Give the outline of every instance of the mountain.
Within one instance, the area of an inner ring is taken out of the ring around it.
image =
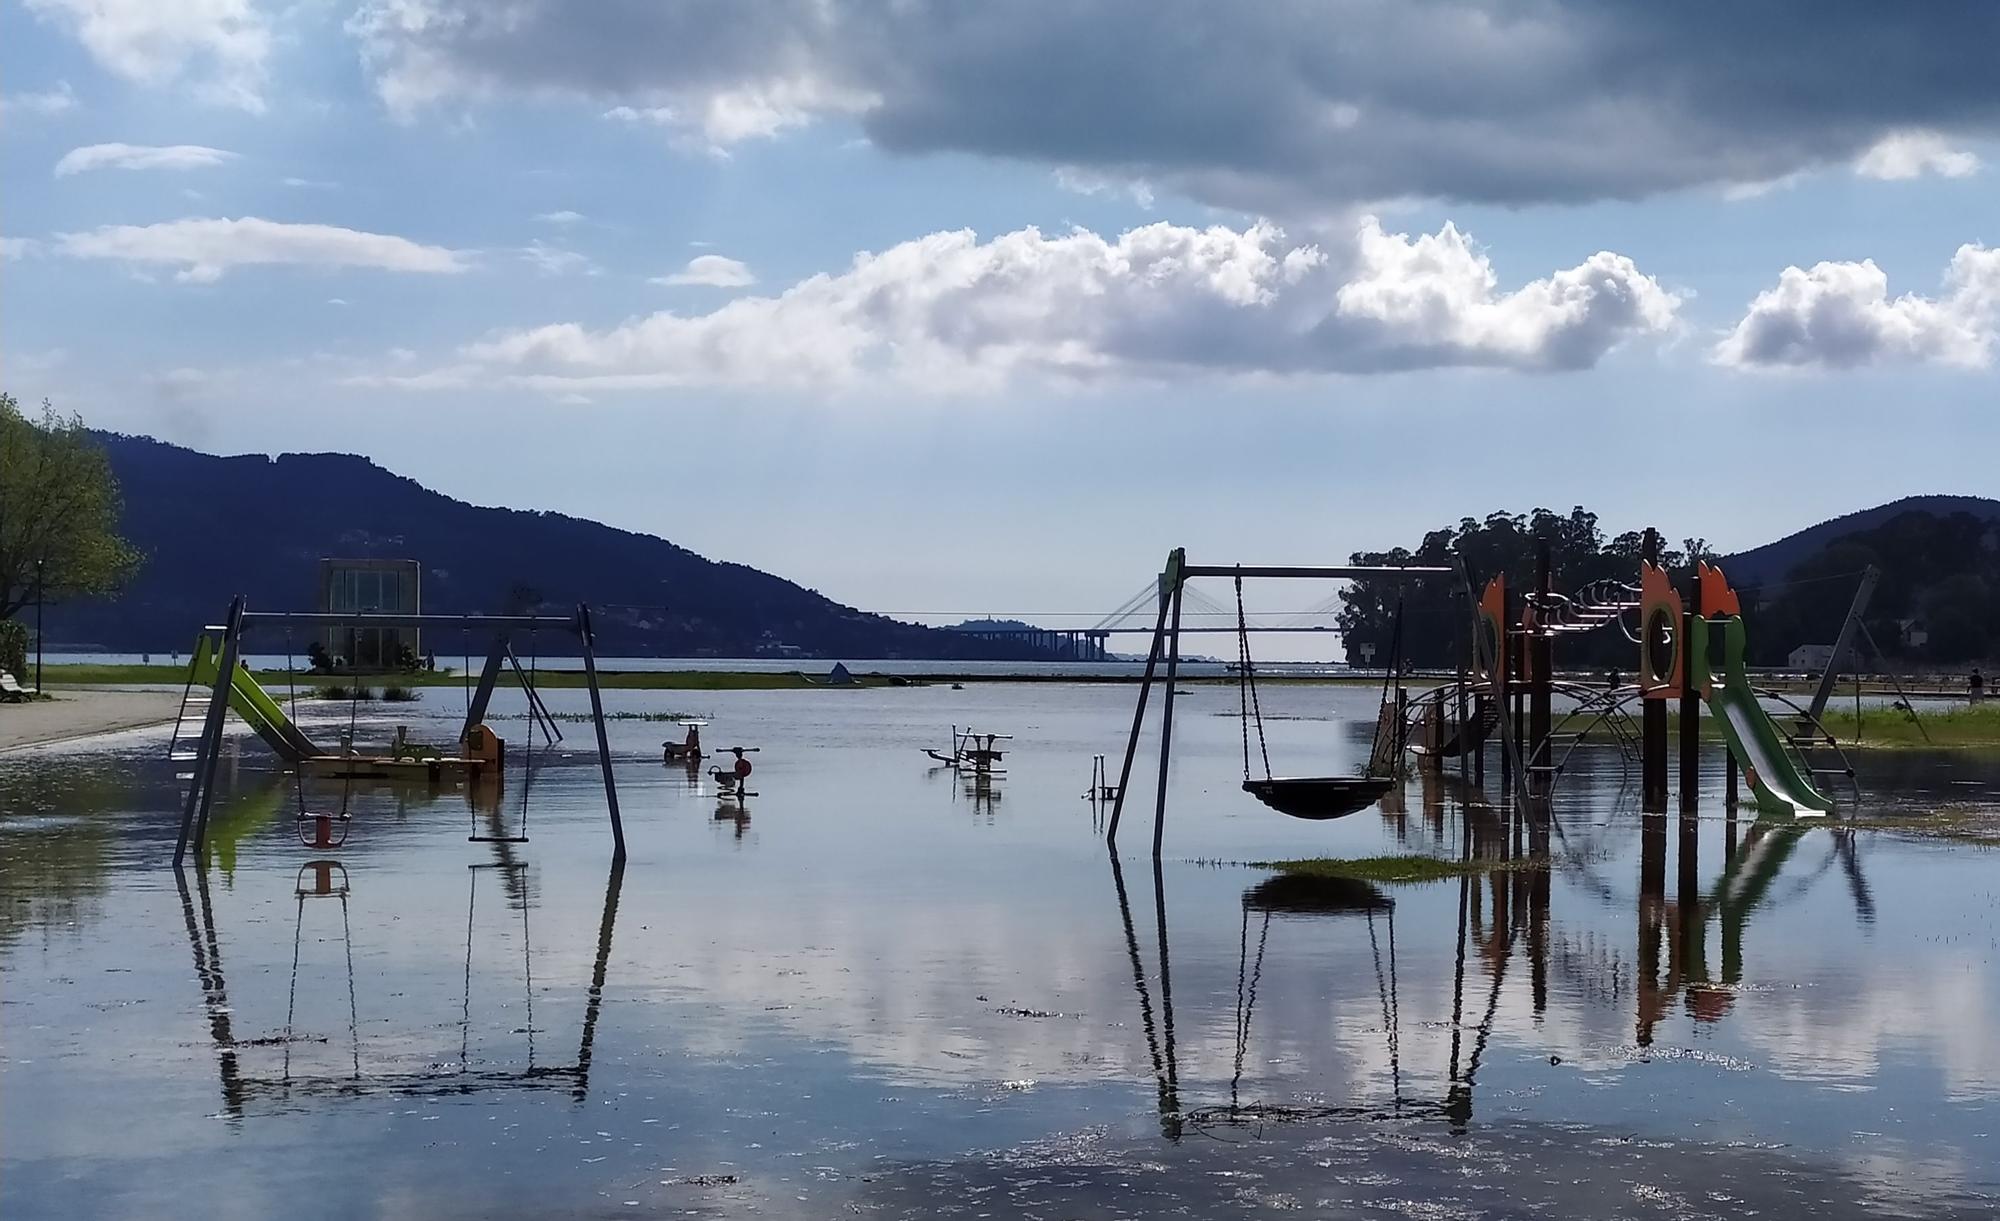
[[[591,604],[600,656],[743,656],[762,653],[845,658],[1036,659],[1047,655],[1024,641],[980,639],[863,613],[775,576],[738,564],[712,561],[662,539],[555,513],[475,506],[441,495],[358,456],[339,454],[212,456],[144,437],[99,434],[123,493],[123,532],[148,558],[140,575],[122,597],[50,609],[49,640],[126,651],[185,649],[202,626],[220,620],[233,594],[245,594],[252,609],[314,609],[320,558],[414,558],[421,562],[423,608],[430,613],[502,612],[522,594],[546,613],[564,614],[580,600]],[[443,657],[482,647],[432,631],[425,643]],[[544,653],[574,653],[574,641],[566,636],[535,642]],[[284,641],[270,632],[252,644],[257,651],[277,651]]]
[[[1929,495],[1908,497],[1825,521],[1777,540],[1722,559],[1720,563],[1733,585],[1742,589],[1782,580],[1797,566],[1817,554],[1842,537],[1878,527],[1907,512],[1926,512],[1942,519],[1960,511],[1986,521],[2000,522],[2000,500],[1973,496]]]

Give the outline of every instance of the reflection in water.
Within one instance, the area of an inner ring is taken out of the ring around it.
[[[547,1065],[536,1063],[530,913],[536,905],[527,863],[511,859],[511,842],[491,843],[498,860],[469,865],[464,980],[460,1017],[460,1054],[456,1063],[433,1065],[418,1071],[369,1071],[364,1065],[349,907],[352,885],[342,864],[322,859],[301,865],[294,879],[295,923],[285,1022],[280,1037],[240,1040],[232,1028],[233,1008],[223,961],[222,940],[210,898],[206,871],[195,871],[193,893],[184,872],[176,870],[176,882],[216,1061],[225,1115],[240,1120],[250,1103],[265,1098],[287,1105],[300,1096],[350,1097],[377,1094],[417,1096],[463,1095],[498,1089],[565,1088],[577,1102],[587,1097],[590,1071],[624,873],[623,861],[614,862],[607,877],[595,953],[575,1057],[569,1064]],[[526,1025],[515,1032],[526,1036],[527,1063],[521,1068],[482,1068],[471,1043],[474,1020],[474,940],[478,925],[480,875],[500,877],[507,910],[519,913]],[[347,1067],[339,1073],[294,1072],[294,1045],[327,1042],[325,1037],[300,1034],[295,1027],[305,928],[312,900],[338,900],[349,1006]],[[277,1044],[283,1049],[276,1076],[245,1072],[243,1050]]]

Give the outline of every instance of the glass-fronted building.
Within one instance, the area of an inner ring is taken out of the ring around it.
[[[320,609],[333,613],[421,613],[421,565],[414,559],[346,559],[324,558],[320,561]],[[335,627],[326,630],[322,643],[337,669],[353,672],[390,671],[415,664],[423,655],[419,628]]]

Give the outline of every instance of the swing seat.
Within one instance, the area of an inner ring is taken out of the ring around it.
[[[295,820],[300,845],[311,848],[337,848],[343,846],[351,828],[351,816],[344,812],[335,814],[322,814],[300,813]]]
[[[1395,784],[1391,778],[1364,776],[1344,777],[1296,777],[1245,779],[1243,789],[1274,810],[1295,818],[1318,821],[1336,819],[1362,810],[1373,804],[1390,791]]]

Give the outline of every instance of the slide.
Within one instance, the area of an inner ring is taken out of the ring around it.
[[[1833,802],[1814,787],[1809,777],[1801,773],[1782,730],[1759,704],[1744,667],[1745,633],[1741,617],[1732,615],[1707,621],[1707,631],[1724,633],[1726,672],[1713,682],[1708,705],[1722,726],[1731,751],[1762,810],[1798,816],[1821,816],[1833,810]]]
[[[306,757],[324,753],[301,732],[280,706],[251,676],[248,670],[239,664],[231,682],[229,706],[274,752],[287,762],[296,763]],[[204,635],[198,639],[194,655],[195,682],[212,687],[219,662],[219,649]]]

